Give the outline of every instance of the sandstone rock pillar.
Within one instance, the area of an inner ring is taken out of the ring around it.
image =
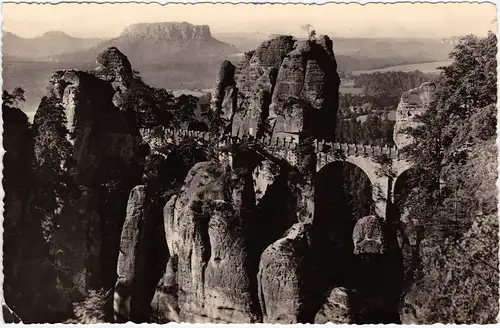
[[[310,282],[312,269],[311,264],[310,232],[311,224],[297,223],[291,227],[284,237],[278,240],[266,248],[262,254],[259,266],[258,278],[259,298],[262,310],[264,323],[277,323],[284,324],[303,323],[309,321],[310,294]]]
[[[118,277],[115,288],[113,309],[114,311],[115,322],[125,322],[130,320],[131,310],[132,286],[134,282],[137,258],[142,225],[145,218],[145,203],[146,197],[145,186],[139,185],[134,188],[130,193],[127,208],[126,218],[122,230],[119,255],[118,257],[117,270]]]

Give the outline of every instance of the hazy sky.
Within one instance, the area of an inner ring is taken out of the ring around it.
[[[442,4],[411,4],[407,3],[393,4],[328,4],[324,5],[278,4],[271,5],[233,4],[170,4],[166,5],[148,4],[67,4],[54,5],[48,4],[3,4],[3,29],[25,37],[33,37],[51,30],[59,30],[76,37],[115,37],[129,24],[141,22],[185,21],[195,24],[209,24],[213,33],[230,32],[247,32],[300,34],[302,25],[311,24],[318,34],[327,33],[332,36],[351,36],[440,37],[470,34],[485,35],[489,29],[496,32],[496,10],[493,4],[462,3]]]

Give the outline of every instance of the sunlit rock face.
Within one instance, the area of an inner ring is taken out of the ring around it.
[[[330,292],[325,302],[316,314],[314,323],[319,324],[331,323],[336,324],[354,324],[355,313],[352,291],[342,287],[335,287]]]
[[[420,115],[426,112],[430,105],[434,96],[435,84],[430,82],[427,82],[418,87],[405,92],[402,96],[396,112],[396,122],[394,128],[394,136],[393,136],[396,146],[400,149],[411,144],[413,141],[412,137],[411,137],[406,129],[418,127],[420,123],[418,117]]]
[[[330,140],[334,134],[335,118],[338,108],[338,91],[340,80],[336,71],[337,66],[332,47],[332,41],[326,36],[321,36],[316,40],[298,41],[290,36],[279,36],[261,44],[256,50],[246,53],[234,72],[224,85],[220,83],[221,77],[228,74],[220,74],[213,92],[217,97],[215,102],[228,104],[217,108],[223,108],[221,115],[226,119],[231,118],[229,131],[234,135],[250,135],[255,137],[270,136],[281,136],[296,137],[300,135],[312,135]],[[223,62],[221,71],[230,72],[228,62]]]
[[[262,309],[264,323],[286,323],[290,324],[304,322],[309,313],[310,299],[309,299],[311,272],[311,260],[310,237],[311,224],[297,223],[290,228],[283,238],[279,239],[266,248],[262,254],[259,266],[258,280],[259,292],[259,299]]]
[[[363,254],[383,254],[385,251],[385,242],[383,232],[383,220],[374,215],[361,218],[357,221],[353,230],[354,255]]]
[[[295,40],[290,36],[281,36],[264,42],[255,50],[247,53],[237,66],[235,79],[238,87],[238,106],[235,115],[232,130],[233,134],[241,133],[255,136],[263,133],[268,115],[277,75],[285,56],[292,50],[295,45]]]
[[[297,42],[295,49],[287,54],[279,70],[270,108],[269,116],[273,128],[273,134],[303,134],[326,138],[333,136],[336,115],[338,107],[338,89],[340,80],[336,71],[337,67],[332,48],[332,41],[325,35],[318,41],[305,41]]]
[[[165,321],[190,322],[215,322],[224,323],[235,322],[248,323],[261,321],[255,286],[255,275],[257,263],[253,263],[250,259],[251,251],[249,247],[250,227],[249,217],[245,215],[245,208],[254,205],[255,199],[242,190],[247,188],[247,182],[253,188],[251,176],[233,185],[228,193],[226,179],[238,179],[231,174],[230,168],[222,169],[210,162],[202,162],[195,165],[187,175],[183,189],[179,195],[173,196],[164,208],[165,235],[170,253],[170,259],[164,276],[153,300],[153,307],[163,309],[163,313],[155,314],[162,316]]]

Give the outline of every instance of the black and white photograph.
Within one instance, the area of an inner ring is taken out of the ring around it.
[[[2,267],[2,316],[5,323],[87,324],[108,323],[301,324],[497,324],[499,307],[499,256],[497,116],[497,8],[493,3],[328,3],[324,4],[174,3],[7,3],[2,3],[2,186],[3,194]]]

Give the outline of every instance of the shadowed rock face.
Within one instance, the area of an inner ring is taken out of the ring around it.
[[[18,323],[18,314],[26,324],[36,320],[47,308],[44,304],[43,293],[52,292],[46,287],[48,283],[46,274],[52,270],[43,263],[48,249],[43,239],[40,225],[31,218],[33,199],[31,191],[34,186],[33,170],[32,165],[33,151],[28,118],[21,110],[3,102],[2,106],[3,132],[3,147],[5,151],[3,158],[3,176],[2,183],[4,194],[3,201],[4,205],[2,238],[3,244],[3,274],[4,280],[3,291],[4,299],[2,308],[3,312],[3,318],[6,323]]]
[[[228,94],[227,88],[231,88],[231,106],[224,107],[222,115],[226,118],[231,117],[231,131],[233,135],[246,134],[260,137],[267,134],[288,136],[309,135],[329,139],[333,139],[336,113],[338,108],[338,88],[341,81],[336,71],[337,67],[332,48],[332,41],[326,36],[321,37],[316,41],[297,41],[289,36],[279,36],[260,45],[256,50],[247,53],[238,65],[234,77],[229,79],[227,84],[218,82],[213,94]],[[234,100],[234,88],[237,88],[237,101]],[[226,74],[231,75],[232,71],[225,70]],[[229,66],[224,62],[223,68]]]
[[[99,54],[98,61],[101,66],[97,71],[84,72],[72,70],[58,71],[52,75],[47,90],[47,96],[43,98],[34,119],[35,156],[36,172],[45,172],[47,159],[52,155],[47,150],[53,149],[68,156],[67,166],[60,165],[60,172],[44,173],[53,174],[56,181],[63,179],[60,175],[66,175],[76,190],[69,191],[59,199],[55,217],[49,220],[58,224],[49,241],[53,264],[58,283],[52,290],[62,300],[70,302],[80,299],[90,289],[111,288],[114,284],[120,234],[124,219],[128,195],[132,187],[141,182],[143,154],[142,140],[132,115],[121,111],[116,105],[117,93],[121,93],[131,74],[130,62],[114,47]],[[56,135],[51,129],[54,124],[60,124],[61,135],[56,144],[50,138]],[[51,195],[55,190],[46,190],[34,196],[36,201],[40,196]]]
[[[235,67],[230,61],[224,61],[221,66],[217,78],[216,86],[212,92],[211,105],[212,110],[221,120],[221,132],[230,131],[233,118],[236,111],[238,90],[234,79]]]
[[[130,194],[127,210],[127,216],[122,230],[119,259],[117,270],[118,280],[115,286],[114,307],[115,322],[149,322],[151,317],[154,322],[165,322],[162,318],[171,317],[168,308],[161,308],[166,303],[157,299],[165,294],[159,293],[154,301],[153,297],[156,289],[163,290],[163,279],[158,286],[158,281],[164,275],[169,276],[168,272],[173,272],[173,264],[177,265],[176,258],[171,259],[167,264],[169,251],[166,243],[163,216],[163,208],[170,195],[182,186],[183,179],[187,173],[197,162],[206,160],[199,146],[195,143],[188,141],[182,143],[172,150],[166,158],[164,154],[150,154],[146,157],[143,178],[144,185],[136,186]],[[169,286],[175,280],[166,279],[165,283]],[[151,300],[157,306],[151,307]],[[167,265],[167,273],[164,272]]]

